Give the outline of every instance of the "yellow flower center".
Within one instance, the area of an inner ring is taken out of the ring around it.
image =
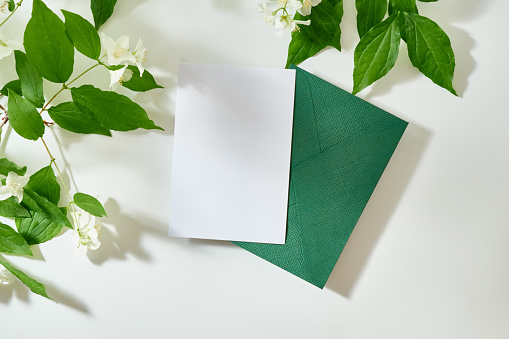
[[[116,58],[120,58],[120,56],[124,54],[125,49],[123,48],[117,47],[114,52],[113,55]]]
[[[8,2],[4,2],[4,4],[0,6],[0,11],[3,15],[4,14],[8,12]]]
[[[9,186],[10,190],[14,193],[16,194],[17,193],[20,191],[22,191],[22,186],[20,184],[14,183],[10,183]]]

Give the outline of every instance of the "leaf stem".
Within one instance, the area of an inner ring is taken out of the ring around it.
[[[67,88],[67,87],[64,83],[62,87],[55,95],[54,93],[53,97],[45,104],[40,113],[42,114],[42,112],[46,111],[49,105],[61,92]]]
[[[103,63],[99,62],[98,63],[90,67],[75,78],[66,85],[64,85],[65,87],[66,88],[78,79],[91,70],[96,67],[102,64]]]
[[[102,64],[103,63],[99,62],[98,63],[90,67],[75,78],[68,83],[66,84],[62,84],[62,88],[51,97],[51,98],[44,106],[41,110],[40,113],[41,114],[45,111],[46,111],[49,105],[60,93],[66,89],[68,89],[70,84],[71,84],[88,72],[94,68]]]
[[[57,172],[65,190],[69,198],[70,204],[73,211],[74,212],[75,212],[73,200],[69,191],[66,185],[61,172],[56,162],[56,160],[53,156],[46,143],[44,139],[42,137],[40,138],[49,156],[51,161],[50,165],[53,165],[57,171]]]
[[[24,0],[20,0],[16,5],[16,6],[9,16],[3,20],[0,24],[0,27],[13,15],[22,4]]]

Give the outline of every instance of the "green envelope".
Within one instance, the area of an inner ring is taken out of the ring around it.
[[[296,84],[289,195],[286,244],[282,245],[255,243],[233,242],[237,245],[320,288],[324,287],[338,259],[408,124],[408,123],[337,87],[299,68],[292,65],[296,72]]]

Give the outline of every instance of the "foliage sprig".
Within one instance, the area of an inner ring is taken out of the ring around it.
[[[146,50],[139,41],[134,52],[129,49],[127,37],[122,37],[116,42],[104,35],[99,35],[98,30],[113,13],[116,0],[91,0],[91,8],[94,19],[94,25],[78,14],[62,10],[64,21],[41,0],[33,0],[32,15],[25,28],[23,45],[18,48],[15,42],[3,43],[5,56],[14,51],[15,67],[18,78],[8,82],[0,91],[0,97],[7,97],[7,104],[0,105],[0,130],[9,123],[15,132],[25,139],[42,143],[50,159],[49,165],[26,177],[27,167],[21,167],[2,156],[0,161],[0,216],[12,219],[16,228],[0,223],[0,254],[32,256],[31,246],[49,241],[66,229],[72,229],[79,253],[98,248],[100,243],[98,238],[100,223],[97,218],[106,217],[106,211],[101,203],[91,195],[79,192],[72,195],[63,178],[59,167],[44,138],[47,128],[61,128],[74,133],[95,134],[111,137],[111,131],[131,131],[137,128],[163,130],[151,120],[144,109],[128,97],[113,91],[105,91],[89,84],[76,87],[75,82],[96,67],[102,67],[113,77],[110,89],[120,85],[138,93],[161,87],[143,66]],[[10,281],[9,274],[16,277],[34,292],[49,299],[44,285],[24,273],[0,255],[0,286]],[[75,50],[89,58],[93,62],[87,69],[73,78]],[[0,25],[4,25],[24,2],[9,0],[0,3],[8,13]],[[45,81],[61,84],[60,90],[47,97],[44,90]],[[64,91],[70,91],[73,100],[53,106],[53,102]],[[61,206],[61,185],[66,193],[68,202],[65,206]]]

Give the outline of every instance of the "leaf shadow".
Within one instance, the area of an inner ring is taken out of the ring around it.
[[[16,298],[25,303],[29,303],[29,289],[20,282],[16,281],[8,285],[0,285],[0,303],[9,304],[13,297],[16,296]],[[17,278],[12,278],[15,279]]]
[[[45,283],[45,285],[49,296],[56,302],[59,304],[61,304],[80,312],[87,315],[91,314],[88,308],[84,302],[78,299],[69,293],[63,291],[62,287],[56,287],[52,284]]]
[[[116,201],[110,198],[105,204],[105,208],[108,212],[108,218],[104,219],[100,237],[102,243],[107,244],[94,251],[89,251],[87,255],[91,262],[97,265],[101,265],[108,260],[112,259],[121,260],[126,260],[128,255],[132,255],[138,259],[145,262],[151,262],[150,253],[141,246],[142,237],[146,234],[152,234],[169,240],[167,233],[167,226],[146,218],[142,221],[137,220],[135,217],[124,213]],[[146,225],[156,225],[153,227],[147,227]]]
[[[409,123],[408,127],[361,216],[344,249],[326,285],[327,288],[347,298],[352,296],[372,253],[383,233],[410,183],[413,176],[427,147],[430,138],[433,133],[413,123]]]

